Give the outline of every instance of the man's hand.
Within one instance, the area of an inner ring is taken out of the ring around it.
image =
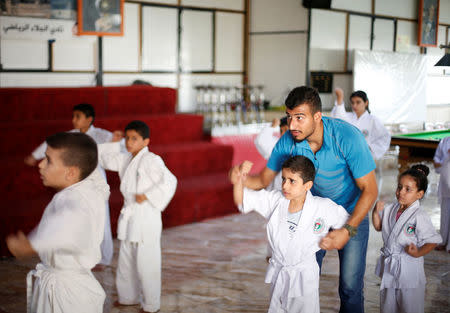
[[[31,155],[27,156],[24,160],[24,163],[29,166],[35,166],[37,164],[37,160]]]
[[[348,241],[350,238],[348,231],[344,228],[341,228],[330,232],[320,241],[319,246],[320,248],[325,250],[342,249]]]
[[[338,87],[336,89],[335,87],[336,100],[338,105],[339,105],[343,104],[344,100],[344,93],[342,89]]]
[[[140,204],[141,203],[147,200],[148,200],[145,194],[136,194],[135,198],[136,202]]]
[[[124,134],[121,130],[117,130],[113,132],[112,142],[117,142],[121,140],[123,137],[124,139]]]
[[[17,234],[13,234],[9,235],[6,239],[6,241],[8,248],[13,255],[17,258],[22,258],[31,256],[37,254],[37,253],[32,247],[30,242],[23,232],[21,231],[20,230]]]

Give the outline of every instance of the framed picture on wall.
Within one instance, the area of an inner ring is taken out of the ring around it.
[[[78,0],[78,35],[85,35],[110,36],[123,36],[123,12],[124,0]]]
[[[439,0],[420,0],[419,9],[419,17],[418,22],[419,28],[418,41],[418,45],[424,47],[436,47],[437,45],[438,30],[439,20]]]

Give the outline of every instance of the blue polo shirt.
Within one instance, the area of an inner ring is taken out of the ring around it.
[[[376,166],[366,141],[363,135],[357,128],[346,122],[338,119],[322,117],[324,130],[322,147],[314,154],[306,140],[295,142],[290,132],[286,132],[280,139],[274,148],[267,164],[268,168],[276,172],[280,172],[283,162],[291,156],[300,155],[308,157],[315,164],[316,174],[314,184],[311,190],[312,194],[320,197],[329,198],[346,209],[351,214],[360,196],[361,191],[356,184],[355,179],[362,177],[374,170]]]

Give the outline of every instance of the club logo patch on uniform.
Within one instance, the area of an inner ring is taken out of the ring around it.
[[[362,130],[362,132],[365,138],[367,138],[369,134],[369,131],[367,129],[363,129],[365,130]]]
[[[405,235],[408,236],[413,236],[415,235],[415,231],[416,227],[414,224],[407,224],[404,229]]]
[[[323,219],[321,218],[317,218],[314,222],[313,228],[313,232],[316,234],[322,233],[324,230],[325,229],[324,224],[325,224]]]

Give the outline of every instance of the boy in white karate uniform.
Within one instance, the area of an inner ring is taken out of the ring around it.
[[[349,216],[346,210],[329,199],[313,196],[310,191],[315,175],[315,169],[313,163],[307,158],[303,156],[294,156],[283,163],[282,170],[282,192],[274,190],[270,192],[263,189],[258,191],[251,190],[243,187],[243,183],[252,165],[248,160],[241,164],[239,174],[231,176],[234,187],[234,200],[241,212],[246,213],[255,210],[268,220],[267,227],[267,236],[273,252],[266,275],[265,282],[272,284],[270,305],[268,312],[311,313],[320,312],[319,297],[319,267],[317,263],[315,254],[319,249],[319,242],[329,232],[330,228],[341,228],[345,223]]]
[[[442,244],[435,248],[438,250],[445,250],[450,253],[450,137],[446,137],[441,140],[437,148],[433,159],[436,170],[440,174],[440,178],[438,190],[438,195],[441,206],[440,233],[443,239]]]
[[[36,269],[29,273],[27,279],[27,311],[41,313],[102,313],[105,294],[101,286],[91,273],[91,269],[100,261],[101,256],[100,245],[102,241],[105,221],[105,203],[109,196],[109,187],[97,169],[97,144],[87,135],[79,133],[58,133],[47,138],[46,157],[39,164],[40,173],[44,185],[56,189],[57,192],[46,208],[39,224],[27,238],[22,232],[7,237],[7,243],[11,253],[17,257],[24,257],[38,254],[41,260]],[[32,276],[37,277],[32,285]]]
[[[107,130],[94,127],[93,123],[95,118],[95,110],[90,104],[84,103],[73,106],[72,124],[74,128],[68,132],[80,132],[89,135],[98,144],[114,141],[119,141],[123,136],[121,132],[115,131],[114,134]],[[110,265],[113,257],[113,245],[110,221],[109,205],[107,200],[105,211],[106,209],[106,215],[104,235],[101,247],[102,251],[102,258],[99,263],[103,266],[97,266],[94,270],[101,270],[106,265]],[[47,144],[45,141],[35,149],[30,156],[25,159],[25,163],[30,166],[34,166],[37,162],[45,157],[45,152],[47,148]],[[100,172],[106,180],[106,175],[103,169],[99,167]]]
[[[429,217],[421,207],[419,201],[426,191],[428,183],[427,178],[429,171],[427,166],[419,164],[412,167],[401,174],[398,180],[398,186],[396,192],[397,202],[387,206],[381,201],[377,202],[372,214],[372,219],[374,227],[377,231],[381,231],[384,244],[377,265],[375,273],[382,278],[380,288],[380,311],[386,313],[399,312],[410,313],[417,313],[424,312],[424,305],[426,278],[424,271],[424,256],[435,248],[443,240],[434,228]]]
[[[121,153],[120,143],[110,143],[99,145],[99,159],[101,166],[106,169],[118,172],[121,180],[120,189],[124,198],[124,203],[118,223],[118,237],[120,245],[116,282],[118,293],[118,301],[115,305],[133,305],[141,303],[144,312],[157,312],[160,308],[161,284],[161,248],[160,244],[162,227],[161,214],[172,198],[176,190],[177,180],[173,174],[169,171],[160,157],[150,152],[147,147],[150,141],[148,125],[141,121],[132,121],[125,127],[125,142],[128,153]]]

